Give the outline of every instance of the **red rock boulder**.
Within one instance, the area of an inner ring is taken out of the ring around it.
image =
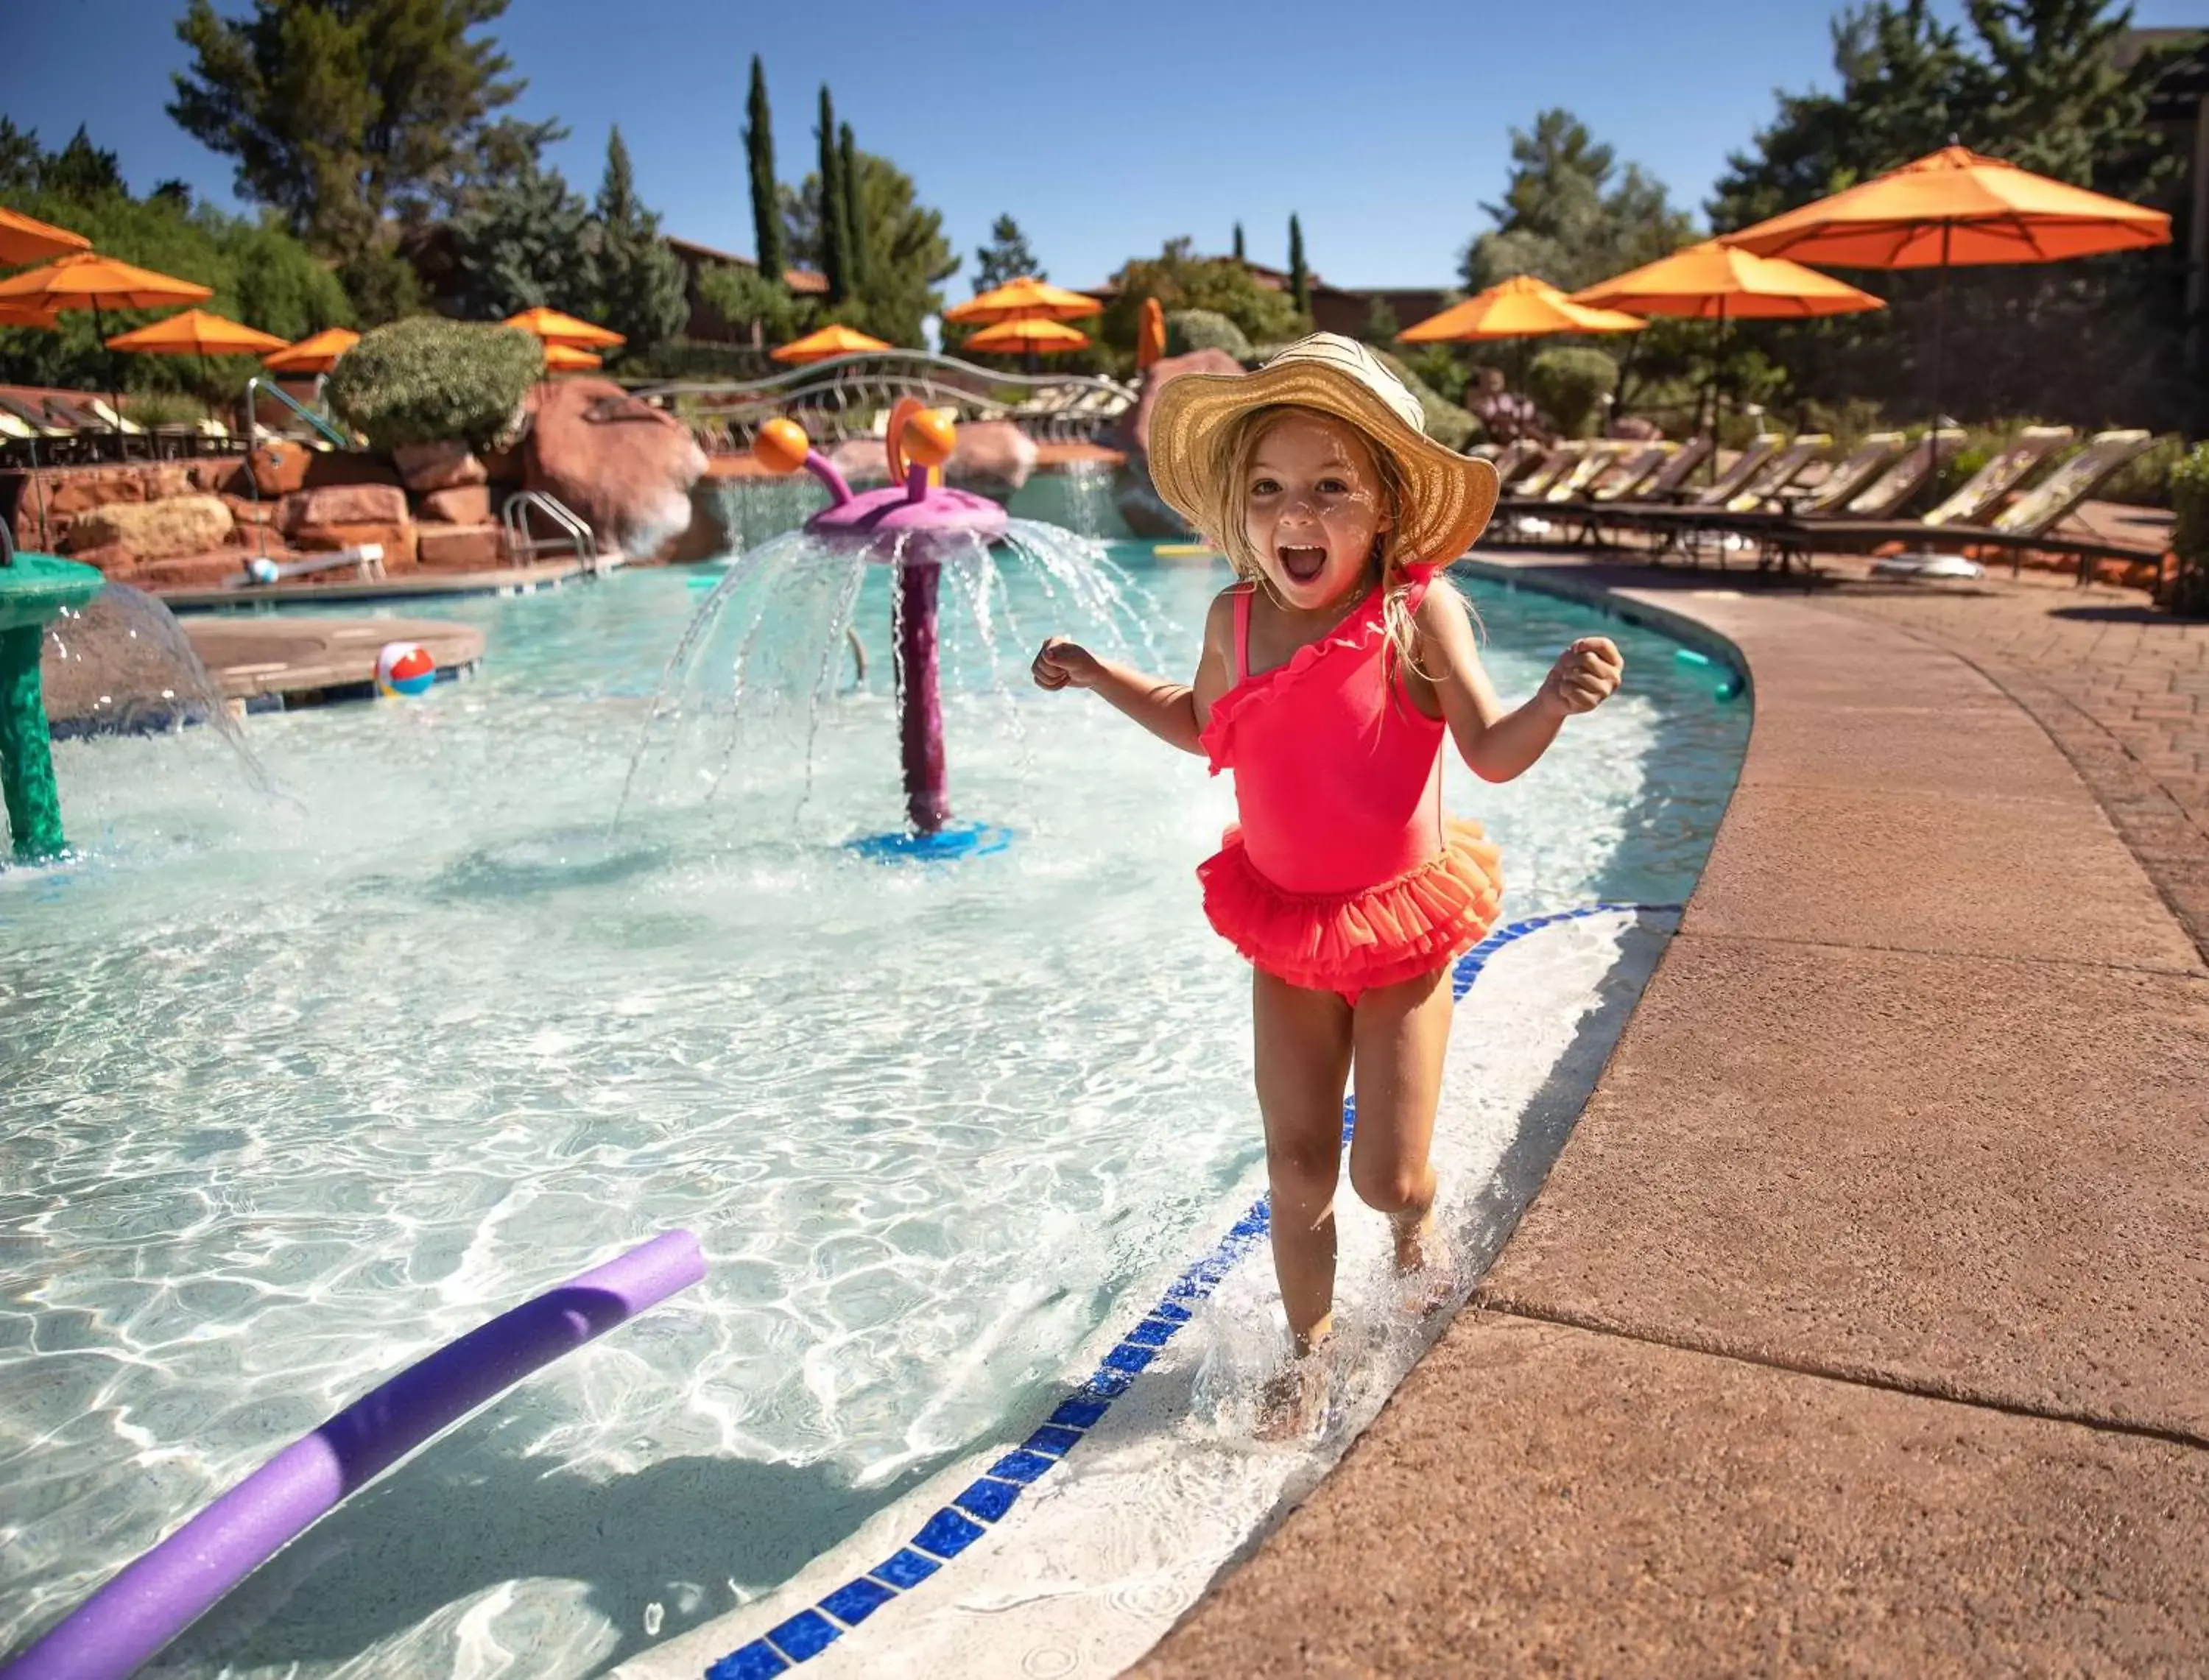
[[[364,524],[402,525],[410,522],[411,514],[405,491],[394,485],[358,484],[304,490],[285,498],[280,524],[287,533],[308,527]]]
[[[483,463],[458,439],[427,444],[400,446],[392,452],[394,466],[406,488],[418,494],[483,484],[488,476]]]
[[[482,482],[434,491],[421,497],[417,511],[420,519],[462,525],[489,523],[493,516],[489,487]]]
[[[72,551],[119,546],[142,561],[197,553],[218,547],[228,539],[234,526],[231,510],[218,497],[196,494],[150,503],[114,503],[76,515],[69,527],[68,545]]]
[[[1010,421],[991,420],[965,423],[957,426],[955,448],[943,471],[948,485],[997,499],[1008,498],[1026,483],[1038,461],[1038,449],[1033,440]]]
[[[629,395],[609,381],[572,379],[539,385],[533,394],[534,418],[524,448],[525,485],[555,497],[590,524],[603,551],[618,549],[634,558],[647,558],[685,529],[692,515],[689,491],[707,468],[704,454],[687,428],[672,416]]]
[[[304,484],[311,452],[300,443],[272,440],[254,447],[248,458],[247,468],[263,497],[280,497],[298,491]]]
[[[1125,419],[1123,438],[1136,450],[1147,452],[1151,419],[1159,391],[1174,379],[1188,374],[1239,374],[1244,371],[1240,363],[1223,350],[1207,348],[1158,361],[1144,371],[1136,405]]]
[[[490,521],[472,524],[424,522],[417,525],[417,560],[422,568],[484,570],[497,568],[505,559],[503,528]]]
[[[412,569],[417,563],[418,527],[410,519],[401,523],[361,522],[304,525],[286,533],[291,545],[302,552],[332,552],[373,543],[382,547],[382,563],[388,572]]]

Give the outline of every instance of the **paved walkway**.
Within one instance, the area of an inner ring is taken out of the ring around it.
[[[1684,921],[1553,1173],[1475,1298],[1331,1478],[1158,1647],[1143,1675],[2204,1673],[2209,1667],[2209,966],[2172,910],[2199,882],[2202,630],[2138,617],[2139,597],[2002,583],[1966,598],[1851,583],[1808,593],[1722,577],[1535,560],[1560,587],[1613,587],[1641,614],[1680,613],[1732,640],[1751,666],[1757,716],[1740,784]],[[2158,838],[2152,878],[2127,845],[2133,830]]]

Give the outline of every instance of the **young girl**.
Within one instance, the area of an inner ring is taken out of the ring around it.
[[[1043,689],[1087,688],[1171,744],[1234,771],[1239,822],[1199,870],[1207,917],[1253,966],[1255,1081],[1266,1132],[1273,1257],[1296,1356],[1267,1395],[1267,1433],[1299,1432],[1320,1412],[1336,1259],[1334,1214],[1345,1083],[1354,1072],[1357,1122],[1349,1161],[1352,1189],[1392,1221],[1398,1270],[1412,1274],[1433,1263],[1431,1141],[1452,1007],[1451,965],[1492,926],[1502,888],[1497,854],[1474,824],[1443,817],[1440,752],[1446,730],[1469,768],[1489,782],[1513,780],[1539,759],[1568,715],[1593,708],[1618,687],[1623,663],[1608,639],[1583,638],[1560,656],[1533,700],[1507,710],[1481,667],[1467,609],[1452,587],[1430,587],[1435,570],[1469,548],[1492,513],[1498,483],[1490,462],[1460,456],[1426,437],[1416,399],[1362,344],[1323,333],[1294,344],[1254,374],[1177,377],[1160,392],[1150,431],[1150,468],[1159,494],[1227,554],[1240,581],[1213,602],[1194,684],[1182,687],[1101,659],[1063,637],[1046,641],[1032,667]]]

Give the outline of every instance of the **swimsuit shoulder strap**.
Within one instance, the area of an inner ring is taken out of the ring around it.
[[[1255,591],[1255,584],[1245,584],[1236,591],[1233,606],[1235,647],[1234,679],[1238,684],[1248,678],[1249,672],[1248,647],[1251,605]]]

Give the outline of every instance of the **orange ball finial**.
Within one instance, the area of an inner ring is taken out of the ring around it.
[[[904,432],[904,454],[911,461],[930,467],[940,467],[948,461],[955,447],[955,425],[946,413],[925,409],[910,418]]]
[[[783,417],[767,421],[761,428],[751,448],[754,459],[771,472],[780,475],[795,473],[803,467],[810,448],[810,438],[798,423]]]

